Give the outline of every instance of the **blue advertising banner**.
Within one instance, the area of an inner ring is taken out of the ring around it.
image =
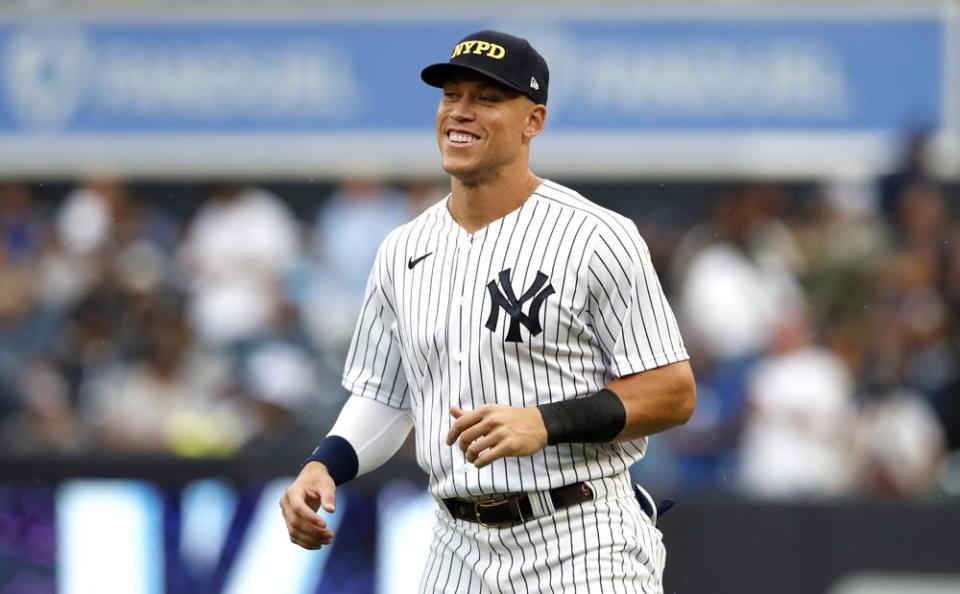
[[[375,169],[397,175],[437,175],[433,127],[439,92],[419,81],[420,70],[428,63],[446,60],[457,41],[468,32],[492,27],[525,36],[545,55],[551,70],[548,127],[532,157],[539,172],[592,175],[823,175],[839,168],[875,171],[891,160],[901,131],[922,125],[947,139],[957,127],[958,89],[955,25],[945,4],[928,3],[908,10],[754,7],[721,11],[612,7],[587,13],[568,10],[535,17],[528,11],[500,17],[478,9],[468,17],[396,12],[373,19],[356,14],[297,13],[246,15],[59,16],[52,20],[0,18],[0,175],[74,175],[103,170],[129,175],[342,175],[345,170]]]
[[[454,20],[375,22],[361,21],[85,22],[53,25],[8,23],[0,26],[0,134],[55,131],[59,133],[278,132],[367,131],[431,128],[437,93],[419,82],[419,71],[426,63],[445,59],[461,33],[494,25],[529,35],[551,64],[551,125],[555,130],[616,132],[726,130],[895,130],[918,122],[936,127],[943,123],[944,23],[934,18],[737,19],[623,18],[504,23]]]

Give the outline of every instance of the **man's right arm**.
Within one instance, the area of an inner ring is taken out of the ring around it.
[[[281,499],[280,504],[291,541],[304,548],[315,549],[332,541],[333,533],[317,511],[321,506],[329,513],[335,511],[336,487],[360,475],[375,469],[392,457],[404,442],[413,425],[410,410],[395,408],[365,397],[351,396],[343,408],[333,428],[304,464],[299,475]]]

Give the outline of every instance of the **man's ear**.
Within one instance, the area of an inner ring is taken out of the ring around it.
[[[523,133],[526,140],[530,140],[540,134],[543,130],[546,122],[547,112],[546,106],[541,104],[535,104],[529,111]]]

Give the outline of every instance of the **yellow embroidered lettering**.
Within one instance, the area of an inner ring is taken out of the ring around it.
[[[502,59],[505,55],[505,48],[497,44],[490,43],[485,41],[469,40],[460,43],[456,45],[450,58],[454,58],[463,54],[467,54],[472,53],[478,55],[486,53],[487,56],[493,59]]]

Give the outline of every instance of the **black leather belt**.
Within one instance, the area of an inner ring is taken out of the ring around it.
[[[457,498],[444,499],[443,504],[455,518],[480,524],[487,527],[497,527],[522,523],[535,518],[528,494],[521,493],[507,498],[479,501]],[[549,493],[555,509],[561,509],[594,499],[593,489],[587,484],[582,482],[553,489]]]

